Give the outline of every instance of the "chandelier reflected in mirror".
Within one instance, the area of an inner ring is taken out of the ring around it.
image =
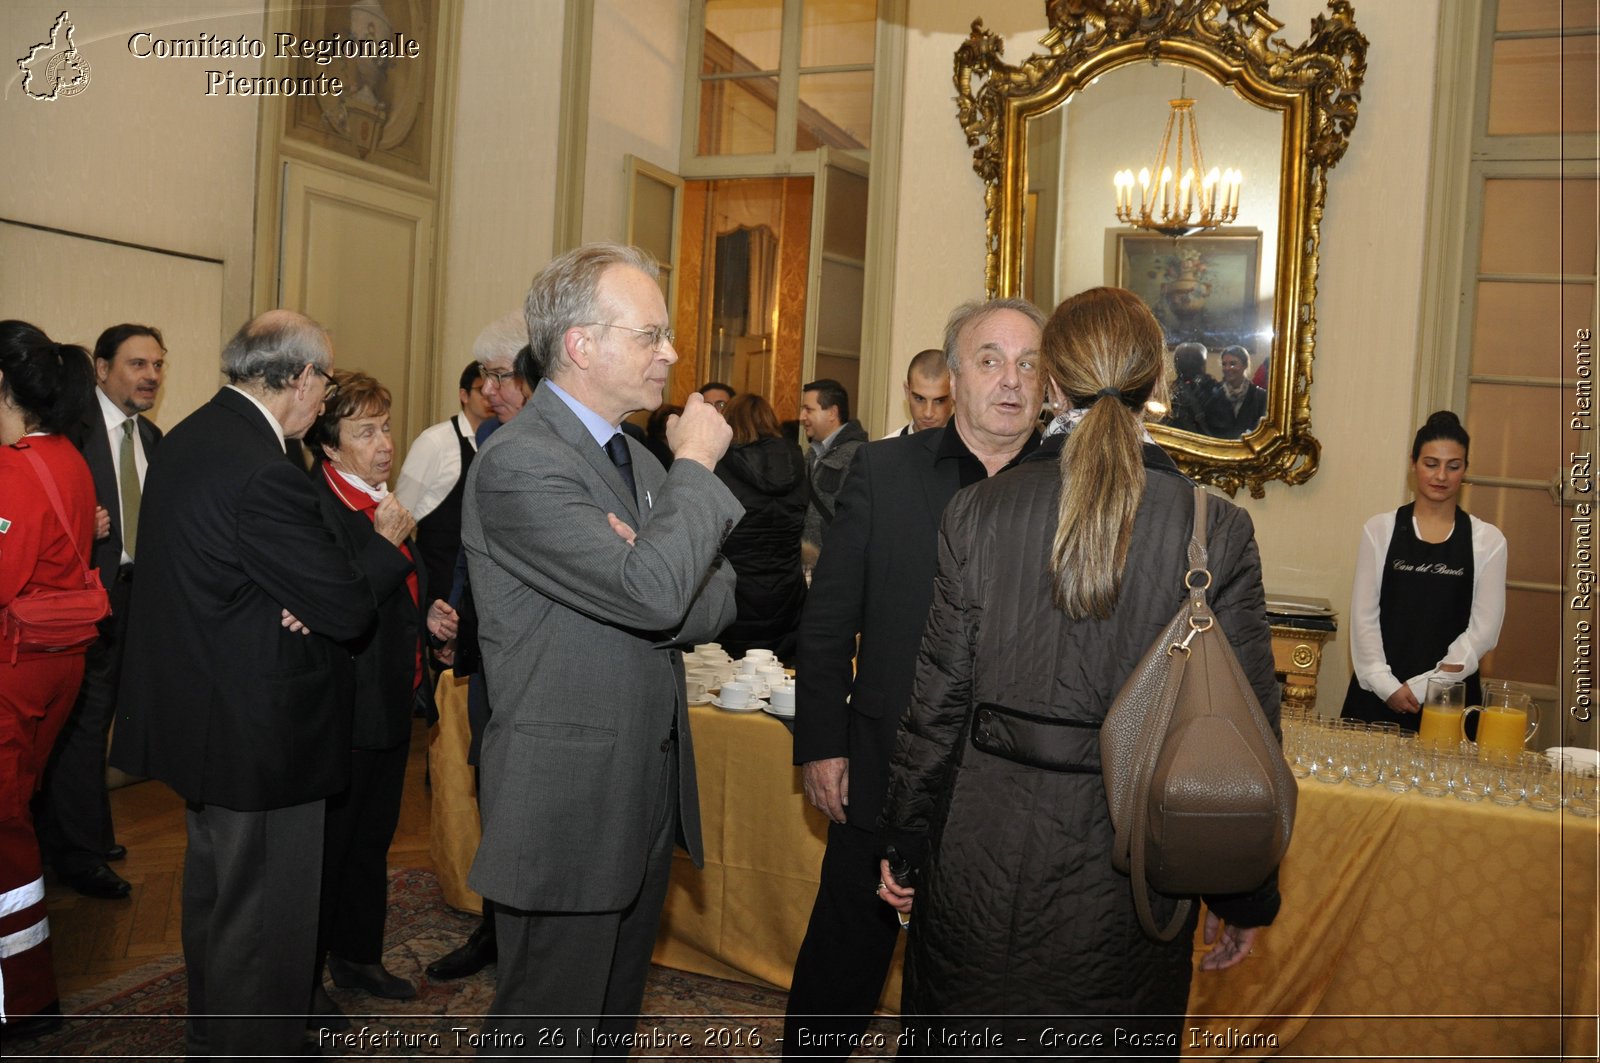
[[[1166,123],[1154,164],[1135,173],[1130,169],[1119,170],[1114,176],[1117,218],[1126,224],[1176,237],[1214,229],[1237,219],[1242,175],[1236,168],[1206,170],[1195,114],[1195,100],[1186,96],[1186,72],[1177,98],[1170,100]]]

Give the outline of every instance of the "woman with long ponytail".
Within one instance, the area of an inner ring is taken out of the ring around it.
[[[1112,1044],[1119,1029],[1146,1058],[1178,1055],[1192,966],[1192,929],[1163,944],[1140,929],[1128,878],[1111,867],[1113,833],[1099,761],[1098,727],[1132,669],[1182,603],[1195,489],[1145,431],[1144,420],[1164,396],[1166,351],[1159,323],[1134,294],[1099,287],[1062,302],[1044,329],[1040,362],[1057,415],[1039,449],[1016,468],[959,493],[945,512],[934,599],[920,652],[913,701],[902,721],[882,823],[885,841],[905,863],[885,870],[884,900],[912,914],[902,1010],[926,1051],[965,1054],[992,1030],[1012,1044],[1040,1044],[1047,1025],[1077,1044]],[[1279,701],[1253,528],[1246,512],[1220,499],[1207,504],[1211,604],[1268,718],[1276,725]],[[1275,918],[1279,899],[1274,875],[1251,894],[1207,897],[1205,970],[1220,970],[1245,960],[1259,928]],[[1169,920],[1177,898],[1162,898],[1156,918]]]
[[[86,645],[48,650],[27,648],[19,639],[9,611],[18,599],[43,592],[84,590],[87,558],[93,549],[95,495],[89,467],[62,431],[79,418],[94,384],[87,350],[52,342],[41,330],[23,321],[0,321],[0,636],[0,722],[0,936],[15,946],[0,952],[0,1015],[8,1048],[61,1025],[59,1002],[52,969],[40,855],[29,806],[55,740],[74,703],[84,670]]]

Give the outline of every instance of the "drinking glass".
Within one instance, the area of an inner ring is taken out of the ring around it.
[[[1525,797],[1530,807],[1540,811],[1556,811],[1562,804],[1561,782],[1562,778],[1548,758],[1539,753],[1524,753],[1521,758]]]
[[[1397,794],[1406,792],[1417,784],[1416,757],[1419,748],[1415,736],[1397,729],[1397,733],[1383,735],[1382,742],[1383,781],[1386,788]]]
[[[1493,774],[1489,764],[1479,758],[1475,747],[1469,752],[1464,752],[1454,758],[1453,791],[1456,798],[1465,802],[1475,803],[1493,795],[1495,786],[1491,781]]]
[[[1575,815],[1586,818],[1594,818],[1600,815],[1600,779],[1597,778],[1595,769],[1585,766],[1571,769],[1564,773],[1563,783],[1566,794],[1565,802],[1567,811]]]
[[[1422,745],[1418,752],[1416,789],[1426,797],[1442,797],[1448,795],[1452,786],[1456,753],[1454,745],[1448,748],[1436,743],[1418,744]]]
[[[1357,725],[1347,731],[1347,774],[1350,782],[1361,788],[1371,788],[1379,782],[1382,776],[1381,755],[1381,735],[1372,732],[1359,721],[1348,721]]]
[[[1490,771],[1491,792],[1489,796],[1493,803],[1502,807],[1510,807],[1519,804],[1524,796],[1523,771],[1520,756],[1513,756],[1502,750],[1492,750],[1486,763]]]

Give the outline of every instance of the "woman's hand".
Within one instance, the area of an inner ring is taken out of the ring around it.
[[[1421,707],[1408,685],[1402,683],[1386,700],[1386,704],[1392,711],[1402,714],[1414,714],[1421,711]]]
[[[1204,926],[1203,942],[1214,947],[1202,958],[1200,969],[1204,971],[1220,971],[1236,965],[1251,953],[1254,941],[1261,928],[1241,928],[1230,924],[1225,926],[1215,913],[1207,911]],[[1218,932],[1221,928],[1220,938]]]
[[[878,888],[878,896],[897,911],[903,914],[910,914],[915,893],[913,888],[899,885],[891,874],[888,861],[883,858],[880,862],[880,880]]]
[[[428,609],[426,622],[429,633],[437,640],[445,642],[455,638],[458,632],[458,612],[442,599],[435,599]]]

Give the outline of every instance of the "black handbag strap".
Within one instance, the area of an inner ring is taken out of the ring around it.
[[[53,478],[44,462],[34,450],[25,444],[13,446],[28,460],[41,483],[68,540],[75,552],[86,587],[92,587],[99,584],[98,577],[90,570],[84,553],[73,536],[70,522],[66,516],[64,507]]]

